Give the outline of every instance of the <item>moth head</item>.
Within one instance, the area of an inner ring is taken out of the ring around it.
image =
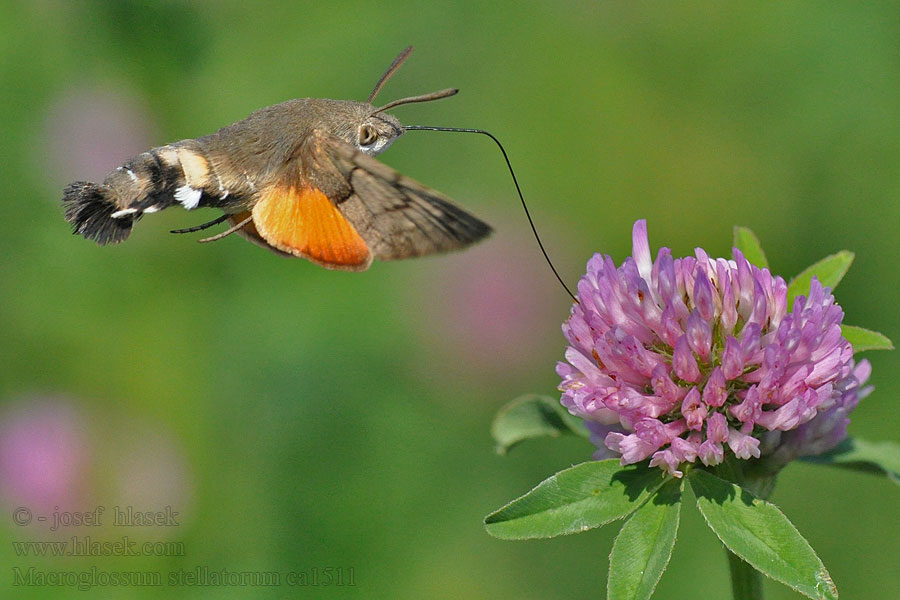
[[[354,130],[348,133],[352,136],[352,140],[347,140],[358,148],[361,152],[374,156],[386,150],[398,137],[404,133],[404,129],[400,122],[393,115],[374,113],[367,111]]]
[[[385,112],[390,109],[403,104],[434,100],[456,94],[459,90],[453,89],[448,89],[424,95],[399,99],[377,108],[368,103],[360,103],[359,106],[363,107],[366,111],[352,132],[345,132],[344,138],[362,152],[374,156],[386,150],[405,130],[399,120]],[[352,135],[351,139],[347,139],[347,133]]]
[[[303,99],[304,115],[312,114],[312,118],[305,117],[299,121],[301,128],[325,131],[347,143],[363,153],[374,156],[385,150],[406,131],[401,123],[392,115],[377,112],[377,109],[368,103],[340,100],[316,99]]]
[[[379,80],[365,102],[357,104],[364,112],[359,120],[354,133],[353,139],[345,139],[356,146],[360,151],[373,156],[385,151],[405,130],[400,122],[386,111],[397,106],[410,103],[431,101],[454,95],[459,91],[455,89],[447,89],[427,94],[399,99],[377,108],[371,104],[383,86],[391,76],[403,63],[412,51],[412,45],[401,53]]]

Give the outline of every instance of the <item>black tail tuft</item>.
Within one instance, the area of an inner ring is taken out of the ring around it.
[[[118,243],[124,241],[130,233],[135,219],[132,215],[126,215],[113,219],[112,214],[118,210],[117,204],[108,195],[111,190],[107,187],[88,182],[75,182],[65,188],[62,201],[65,211],[65,218],[73,227],[73,234],[79,234],[102,245]]]

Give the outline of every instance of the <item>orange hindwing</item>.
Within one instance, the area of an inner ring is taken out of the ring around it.
[[[320,189],[312,187],[297,188],[276,185],[268,187],[261,192],[260,199],[252,209],[253,223],[261,238],[274,248],[291,255],[304,257],[327,268],[349,270],[364,270],[371,264],[372,256],[365,242],[353,226]]]

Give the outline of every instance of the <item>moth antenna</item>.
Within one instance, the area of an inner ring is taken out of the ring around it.
[[[241,222],[218,234],[210,237],[198,240],[199,243],[204,243],[216,241],[223,238],[228,236],[244,227],[248,223],[253,219],[252,215],[250,215]]]
[[[388,80],[402,65],[410,55],[413,50],[413,46],[411,44],[401,52],[394,60],[376,84],[373,90],[367,98],[366,103],[371,104],[384,85]]]
[[[432,101],[452,96],[457,94],[459,90],[455,88],[449,88],[426,94],[399,99],[391,102],[375,110],[372,115],[380,113],[400,105],[414,103]]]
[[[211,221],[193,227],[181,229],[171,230],[170,233],[177,234],[182,234],[191,233],[209,228],[223,222],[231,215],[225,214]]]
[[[526,203],[510,161],[506,152],[500,141],[492,134],[486,130],[476,129],[458,128],[412,125],[414,126],[404,126],[404,130],[421,130],[472,133],[485,135],[492,139],[498,146],[505,160],[507,165],[526,216],[532,231],[540,249],[547,263],[555,276],[566,292],[573,300],[577,304],[578,300],[563,280],[548,255],[541,240],[529,210]]]

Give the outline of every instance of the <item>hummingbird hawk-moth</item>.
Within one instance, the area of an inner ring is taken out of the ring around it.
[[[62,201],[73,232],[102,245],[120,243],[128,237],[135,222],[143,216],[178,204],[188,210],[204,207],[220,208],[225,214],[211,222],[177,232],[197,231],[228,220],[228,230],[204,241],[218,239],[235,232],[251,242],[286,257],[303,257],[326,268],[356,271],[368,269],[373,259],[392,260],[463,248],[489,235],[491,228],[440,193],[402,175],[374,158],[406,131],[401,122],[384,111],[402,104],[432,100],[456,94],[455,88],[398,100],[377,108],[371,103],[381,88],[413,50],[411,46],[403,51],[380,79],[365,102],[318,99],[296,99],[260,109],[244,119],[198,139],[188,139],[152,149],[129,160],[108,175],[102,184],[75,182],[66,187]]]

